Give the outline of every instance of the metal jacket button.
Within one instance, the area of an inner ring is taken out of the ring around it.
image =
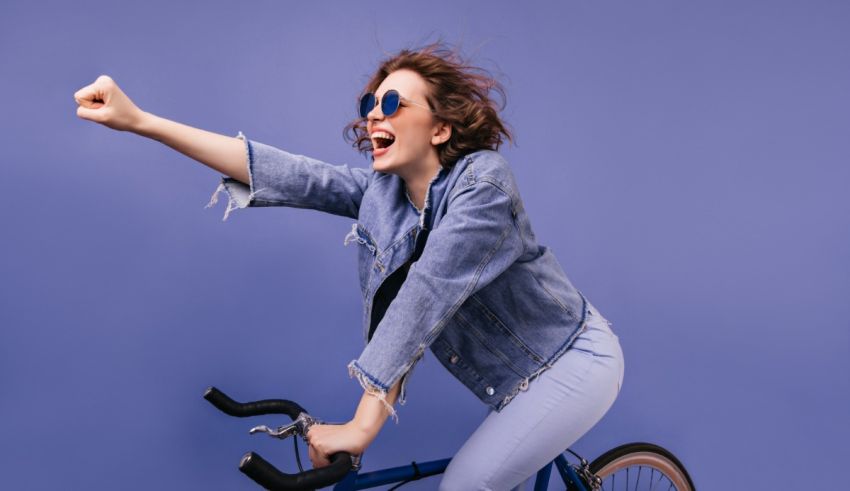
[[[485,390],[488,395],[493,395],[495,392],[494,388],[490,386],[487,386]]]
[[[455,354],[453,354],[450,359],[450,363],[452,364],[456,364],[459,359],[459,357]]]

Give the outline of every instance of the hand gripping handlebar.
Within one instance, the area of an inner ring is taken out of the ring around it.
[[[280,471],[259,455],[251,451],[242,457],[238,469],[264,488],[271,490],[292,491],[302,491],[325,487],[342,480],[352,468],[359,467],[359,456],[353,456],[347,452],[339,452],[330,456],[330,465],[316,469],[311,469],[295,474],[288,474]],[[245,417],[268,414],[287,414],[294,422],[273,431],[263,425],[252,429],[251,433],[262,431],[279,438],[297,435],[304,437],[311,425],[322,422],[308,414],[303,407],[292,401],[281,399],[268,399],[243,403],[235,401],[215,387],[209,387],[204,393],[203,397],[224,413],[237,417]]]

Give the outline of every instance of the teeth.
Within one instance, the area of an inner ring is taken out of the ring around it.
[[[384,131],[376,131],[371,134],[371,136],[373,139],[377,138],[381,138],[390,140],[394,140],[396,138],[395,137],[388,133]]]

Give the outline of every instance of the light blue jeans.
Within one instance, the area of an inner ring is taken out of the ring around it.
[[[531,481],[538,470],[568,448],[597,423],[609,409],[618,395],[622,384],[624,369],[624,360],[618,337],[610,330],[610,323],[590,304],[590,316],[585,329],[576,339],[574,343],[554,364],[529,384],[527,391],[521,392],[499,412],[491,411],[451,460],[439,485],[439,491],[508,490],[521,490],[526,480]]]

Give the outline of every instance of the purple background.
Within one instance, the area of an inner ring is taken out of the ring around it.
[[[609,319],[622,342],[627,362],[623,390],[607,416],[572,448],[591,457],[622,442],[645,440],[662,444],[682,459],[700,489],[814,488],[840,484],[850,426],[849,200],[850,112],[849,8],[845,2],[707,2],[703,5],[661,0],[650,2],[437,2],[367,6],[351,2],[15,2],[0,5],[3,196],[0,252],[0,488],[13,489],[258,489],[235,468],[241,455],[252,448],[290,472],[295,469],[291,445],[247,434],[252,421],[225,417],[200,397],[206,386],[216,385],[239,399],[293,398],[327,421],[350,419],[362,392],[344,366],[362,350],[355,250],[342,244],[352,220],[292,207],[238,210],[222,223],[223,204],[204,210],[220,175],[157,142],[78,119],[72,93],[108,73],[144,111],[230,136],[242,130],[248,138],[334,163],[369,164],[340,137],[362,86],[385,53],[444,37],[503,79],[509,95],[504,116],[518,134],[517,146],[502,149],[512,165],[539,241],[552,248],[573,281]],[[389,422],[363,458],[366,470],[452,456],[485,415],[487,409],[428,353],[410,383],[408,404],[399,407],[400,425]],[[433,477],[402,489],[435,489]]]

